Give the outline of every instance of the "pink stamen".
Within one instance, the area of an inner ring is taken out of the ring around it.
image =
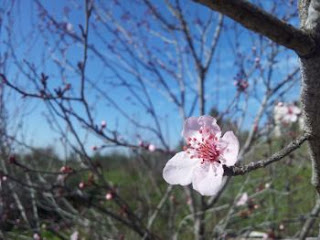
[[[217,142],[218,138],[211,133],[212,134],[206,135],[202,135],[201,141],[196,138],[192,138],[193,144],[188,144],[184,150],[189,154],[193,153],[190,157],[191,159],[195,158],[199,158],[202,159],[201,164],[205,162],[220,162],[219,160],[220,152],[217,147]],[[204,132],[209,132],[207,128]]]

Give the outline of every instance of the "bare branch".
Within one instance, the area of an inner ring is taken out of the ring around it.
[[[255,162],[250,163],[250,164],[238,167],[234,166],[229,168],[225,166],[225,175],[229,176],[242,175],[254,170],[265,167],[271,164],[280,160],[288,155],[292,152],[300,147],[303,143],[311,138],[311,134],[307,133],[304,134],[304,135],[288,144],[287,146],[278,152],[274,153],[270,158],[263,160],[262,160]]]
[[[295,51],[301,56],[309,55],[315,51],[315,42],[310,35],[282,21],[263,10],[244,0],[194,0],[194,1],[202,4],[214,10],[222,13],[241,24],[245,27],[269,38],[275,42]]]
[[[299,236],[299,239],[305,239],[307,236],[312,227],[320,212],[320,201],[319,197],[318,197],[315,205],[310,213],[309,217],[305,222],[304,226],[303,226]]]

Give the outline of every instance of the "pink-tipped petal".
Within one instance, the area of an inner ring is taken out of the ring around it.
[[[211,130],[216,134],[216,133],[221,132],[221,130],[217,123],[217,120],[214,118],[213,117],[204,115],[205,116],[200,116],[198,119],[199,124],[202,126],[207,127]]]
[[[238,159],[239,147],[239,142],[237,138],[232,131],[227,131],[221,139],[221,141],[227,144],[227,145],[222,151],[221,155],[222,159],[221,160],[222,164],[226,165],[227,166],[232,166],[236,163]]]
[[[178,153],[169,160],[165,166],[163,170],[163,177],[167,183],[172,184],[170,185],[179,184],[184,186],[191,183],[193,170],[196,164],[200,162],[200,160],[195,158],[191,159],[184,151]]]
[[[224,171],[222,165],[220,164],[200,164],[202,165],[196,167],[193,172],[193,176],[192,180],[193,188],[197,191],[202,195],[207,196],[212,196],[217,194],[221,188],[223,181],[223,175]]]
[[[199,133],[200,129],[201,129],[205,128],[211,130],[209,131],[215,134],[219,134],[221,132],[220,128],[217,123],[216,119],[210,116],[201,116],[199,117],[191,117],[185,120],[184,126],[183,128],[182,135],[187,141],[189,137],[190,138],[197,138],[201,139],[202,135],[202,134]]]
[[[185,120],[182,132],[182,136],[187,140],[190,136],[190,138],[194,137],[194,136],[199,134],[200,127],[201,127],[198,122],[198,117],[191,117]]]

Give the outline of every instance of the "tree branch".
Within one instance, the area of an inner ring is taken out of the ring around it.
[[[271,164],[280,160],[285,157],[298,148],[307,140],[311,139],[311,134],[307,133],[304,134],[304,135],[288,144],[285,148],[281,149],[280,151],[273,154],[270,158],[250,163],[250,164],[238,167],[237,166],[229,167],[224,166],[225,174],[225,175],[230,176],[243,175],[251,171],[261,168],[263,168]]]
[[[316,45],[314,39],[309,34],[290,25],[252,4],[244,0],[194,0],[194,1],[204,5],[215,11],[221,12],[250,30],[265,36],[277,43],[295,51],[298,55],[303,56],[311,55],[316,49]]]
[[[307,236],[311,229],[319,214],[320,210],[320,200],[318,195],[316,202],[316,203],[309,215],[303,226],[299,236],[299,239],[306,239]]]

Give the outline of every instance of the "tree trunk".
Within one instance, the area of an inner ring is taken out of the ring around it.
[[[305,122],[305,131],[309,132],[313,135],[309,142],[310,152],[313,168],[313,175],[312,182],[320,194],[320,121],[320,60],[319,41],[315,41],[317,45],[316,48],[317,50],[313,52],[313,54],[307,57],[301,57],[300,59],[302,78],[301,99]],[[319,37],[320,15],[320,0],[300,0],[299,5],[299,10],[301,21],[301,27],[317,40]]]

